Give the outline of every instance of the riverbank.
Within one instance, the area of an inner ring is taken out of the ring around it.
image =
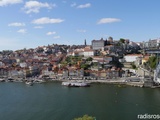
[[[118,79],[114,79],[100,80],[70,80],[70,82],[84,82],[92,84],[95,83],[106,84],[110,84],[125,85],[137,87],[144,87],[144,82],[142,81],[133,82],[131,81],[127,81],[126,79],[122,78]],[[61,80],[64,82],[68,82],[68,80]]]
[[[154,86],[153,83],[149,82],[144,82],[145,80],[143,78],[135,77],[126,77],[128,78],[123,78],[107,79],[100,79],[94,80],[96,79],[92,80],[94,79],[88,80],[78,80],[80,79],[75,80],[61,79],[48,79],[44,78],[46,79],[42,78],[41,79],[37,78],[26,78],[28,79],[19,78],[15,79],[9,78],[2,79],[1,77],[0,82],[22,82],[26,83],[28,81],[34,83],[32,84],[37,83],[42,83],[51,81],[52,83],[52,81],[55,82],[55,81],[58,82],[84,82],[92,84],[95,83],[108,84],[112,84],[125,85],[137,87],[145,87],[156,88],[160,87],[160,86]],[[147,85],[145,84],[147,83]]]

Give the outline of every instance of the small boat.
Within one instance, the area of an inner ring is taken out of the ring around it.
[[[89,87],[91,85],[89,83],[81,82],[62,82],[62,85],[70,87]]]
[[[42,83],[47,82],[41,79],[36,79],[32,82],[37,83]]]
[[[33,85],[33,82],[27,81],[26,80],[25,84],[31,86]]]
[[[9,82],[13,82],[15,80],[13,78],[9,77],[7,81]]]
[[[0,82],[5,82],[5,79],[0,78]]]

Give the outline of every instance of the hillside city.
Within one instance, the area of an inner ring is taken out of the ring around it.
[[[0,73],[1,81],[7,80],[10,81],[22,81],[28,79],[33,79],[54,80],[71,80],[75,79],[86,80],[103,80],[107,81],[114,80],[118,80],[124,78],[130,82],[141,82],[142,78],[144,84],[144,79],[152,82],[159,84],[158,80],[155,82],[154,80],[155,74],[155,70],[158,64],[157,54],[153,52],[159,48],[160,39],[149,40],[146,42],[134,42],[127,39],[120,38],[119,40],[115,40],[110,36],[107,40],[102,38],[98,40],[92,40],[90,46],[85,39],[83,45],[61,45],[55,44],[44,46],[39,46],[36,48],[26,49],[26,48],[19,50],[14,51],[10,50],[4,50],[0,52]],[[134,79],[127,79],[129,78],[136,78]],[[151,52],[147,52],[148,49]]]

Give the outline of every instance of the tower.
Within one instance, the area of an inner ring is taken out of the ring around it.
[[[87,45],[86,40],[85,38],[84,45],[86,46]]]

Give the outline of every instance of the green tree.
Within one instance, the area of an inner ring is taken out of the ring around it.
[[[91,116],[85,115],[82,117],[76,118],[73,120],[96,120],[96,118]]]
[[[122,43],[126,42],[124,41],[126,40],[122,38],[121,37],[119,41]]]
[[[132,68],[132,69],[136,69],[136,65],[133,63],[131,64]]]
[[[68,56],[66,59],[67,64],[68,63],[71,62],[71,56]]]
[[[156,56],[153,56],[149,57],[149,58],[148,62],[147,62],[149,66],[151,69],[155,69],[157,64],[157,57]]]
[[[82,64],[81,67],[82,68],[85,70],[86,70],[91,66],[87,64]]]
[[[89,57],[85,60],[88,61],[92,61],[94,59],[91,57]]]

